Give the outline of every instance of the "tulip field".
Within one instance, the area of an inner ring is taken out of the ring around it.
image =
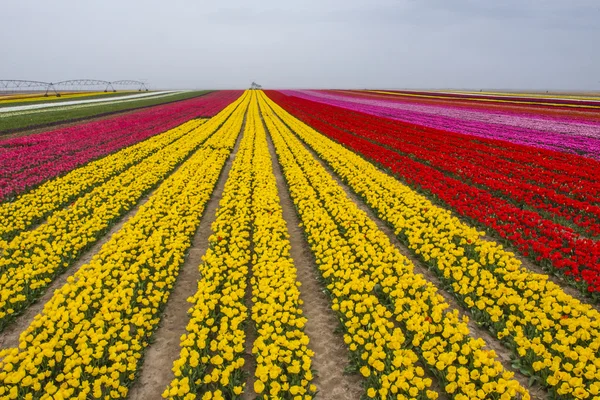
[[[443,92],[374,90],[225,90],[93,120],[60,125],[16,137],[0,137],[0,399],[199,399],[496,399],[600,399],[600,98],[516,93]]]

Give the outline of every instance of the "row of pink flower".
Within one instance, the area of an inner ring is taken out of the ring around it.
[[[600,160],[600,124],[590,120],[576,122],[567,118],[560,120],[556,117],[536,116],[487,110],[470,110],[449,106],[414,104],[405,100],[370,98],[362,96],[323,91],[286,91],[285,93],[303,98],[370,114],[439,129],[443,129],[487,138],[498,139],[536,147],[582,155]]]
[[[535,108],[537,112],[527,109],[527,105],[521,105],[520,110],[484,107],[495,103],[486,103],[482,110],[480,103],[477,108],[456,102],[451,98],[445,99],[436,104],[422,104],[420,99],[399,97],[388,95],[381,95],[372,98],[384,101],[390,106],[395,108],[459,118],[468,120],[492,123],[574,135],[589,135],[596,138],[600,138],[600,119],[589,119],[578,113],[578,108],[571,108],[572,113],[559,115],[553,114],[554,108],[547,106]],[[364,93],[356,91],[347,91],[325,92],[320,91],[313,94],[327,97],[333,94],[335,99],[339,96],[346,97],[348,101],[356,102],[357,98],[367,98]],[[594,112],[596,118],[600,113],[595,110],[586,109],[585,112]]]
[[[188,120],[199,117],[209,117],[216,114],[241,95],[242,91],[218,91],[196,98],[148,108],[131,113],[103,120],[95,121],[57,129],[38,134],[0,141],[0,202],[9,199],[49,179],[65,173],[89,162],[177,126]]]

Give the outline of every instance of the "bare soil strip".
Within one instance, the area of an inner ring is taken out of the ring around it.
[[[180,352],[180,337],[185,333],[189,318],[187,313],[191,306],[186,300],[195,294],[201,277],[199,269],[202,259],[208,248],[208,239],[212,232],[211,227],[216,218],[216,213],[232,163],[238,150],[245,124],[245,119],[234,147],[223,169],[210,199],[206,206],[199,226],[193,238],[192,243],[185,261],[181,267],[173,290],[169,296],[159,327],[153,335],[153,342],[145,351],[143,363],[135,383],[130,389],[128,398],[132,400],[157,400],[162,399],[162,393],[174,378],[172,368],[173,362],[179,358]]]
[[[303,303],[302,310],[307,320],[305,331],[310,340],[309,346],[315,353],[313,360],[313,367],[316,371],[314,382],[318,389],[317,398],[331,400],[359,399],[364,390],[361,386],[362,378],[357,374],[344,374],[345,367],[348,363],[348,351],[341,335],[333,332],[340,324],[330,307],[329,300],[323,291],[322,286],[318,279],[318,270],[309,247],[299,226],[300,222],[283,176],[270,136],[267,137],[284,218],[290,235],[291,255],[297,270],[297,279],[301,283],[300,292]]]
[[[252,400],[256,399],[256,395],[254,391],[255,373],[257,365],[256,359],[252,352],[253,345],[258,336],[257,333],[255,324],[251,317],[252,309],[253,308],[251,279],[252,275],[252,263],[249,263],[246,284],[246,291],[244,299],[244,302],[248,310],[248,316],[245,329],[245,333],[246,339],[245,343],[244,356],[245,363],[243,369],[246,375],[246,381],[243,393],[242,394],[242,399],[247,400]]]
[[[255,323],[252,317],[252,310],[254,305],[253,300],[251,279],[253,275],[253,266],[251,260],[248,264],[248,271],[246,277],[246,289],[244,299],[244,303],[247,308],[248,313],[244,330],[245,336],[244,358],[245,362],[242,369],[246,376],[246,380],[242,395],[242,400],[253,400],[257,398],[254,390],[255,374],[257,363],[256,359],[252,352],[254,342],[255,342],[258,336]],[[250,235],[250,251],[254,253],[253,233],[251,230]],[[242,131],[245,128],[245,122]]]
[[[155,189],[141,199],[138,204],[127,213],[120,218],[119,222],[112,226],[110,230],[90,248],[82,254],[75,264],[68,268],[65,272],[55,279],[47,289],[44,295],[39,298],[37,302],[29,306],[24,313],[20,315],[17,319],[0,334],[0,348],[18,347],[19,343],[19,336],[31,323],[36,315],[42,312],[44,306],[52,297],[55,291],[64,285],[69,277],[74,275],[82,266],[90,262],[92,258],[110,238],[113,234],[117,232],[130,218],[134,216],[142,205],[147,202],[154,192],[161,185],[157,185]],[[176,168],[172,173],[177,170]]]
[[[467,315],[469,318],[468,326],[471,334],[474,338],[482,338],[487,344],[487,348],[495,351],[506,370],[515,372],[515,378],[523,387],[527,388],[533,400],[549,398],[547,392],[539,384],[530,385],[528,377],[512,367],[511,362],[511,354],[509,350],[500,343],[498,339],[493,336],[486,330],[478,326],[468,311],[463,309],[457,302],[452,295],[445,290],[443,285],[434,273],[427,268],[421,261],[414,256],[411,252],[396,236],[393,229],[377,216],[375,212],[357,195],[353,191],[314,151],[301,140],[300,140],[305,147],[323,167],[327,169],[335,180],[345,192],[348,197],[375,222],[379,229],[387,235],[393,245],[406,257],[414,264],[416,273],[422,274],[426,279],[437,287],[439,292],[450,306],[449,311],[456,309],[461,314]],[[442,391],[439,395],[443,395]]]

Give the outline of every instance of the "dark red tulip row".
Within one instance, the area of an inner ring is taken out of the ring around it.
[[[504,140],[499,140],[494,136],[494,132],[503,129],[497,126],[490,127],[485,124],[478,127],[488,132],[483,136],[477,134],[473,135],[466,132],[456,131],[456,126],[440,127],[429,126],[427,118],[409,122],[404,120],[404,114],[402,110],[392,110],[386,107],[380,107],[373,109],[362,104],[356,104],[351,102],[337,101],[344,96],[339,95],[331,101],[329,92],[319,91],[285,91],[286,95],[290,93],[295,98],[299,97],[307,100],[338,107],[338,118],[343,118],[343,112],[354,111],[360,114],[369,114],[377,124],[381,124],[393,130],[400,126],[404,129],[414,130],[419,134],[429,134],[434,137],[439,136],[445,136],[456,137],[463,144],[466,137],[470,144],[480,144],[483,152],[514,162],[529,169],[534,175],[547,170],[554,173],[546,179],[534,179],[541,185],[552,185],[551,189],[564,192],[570,195],[583,196],[582,200],[597,199],[600,192],[600,184],[597,171],[600,166],[600,161],[571,154]],[[377,104],[389,104],[388,100]],[[593,186],[591,196],[589,184]],[[385,116],[393,114],[389,119]],[[530,177],[530,172],[525,175]]]
[[[447,151],[454,146],[458,146],[464,156],[470,150],[475,154],[484,156],[481,166],[488,169],[491,164],[496,168],[503,168],[500,172],[509,176],[520,177],[524,180],[585,202],[596,203],[600,202],[600,183],[598,172],[600,168],[600,161],[564,153],[517,144],[505,141],[482,138],[423,126],[416,124],[374,116],[370,114],[333,106],[329,108],[319,108],[335,114],[330,118],[335,118],[340,124],[352,117],[353,123],[363,123],[369,126],[370,130],[379,130],[384,134],[396,135],[399,131],[406,138],[415,137],[419,146],[431,142],[438,142],[448,147]],[[287,100],[296,104],[302,104],[303,100],[294,96]],[[360,120],[356,120],[355,115],[361,115]]]
[[[192,99],[156,106],[107,119],[78,124],[74,126],[56,129],[43,133],[0,141],[0,202],[9,199],[49,179],[65,173],[90,161],[96,159],[170,129],[193,118],[213,116],[241,95],[243,91],[219,91]]]
[[[585,159],[586,168],[578,166],[576,172],[584,172],[583,176],[575,179],[571,176],[575,171],[548,171],[530,163],[538,158],[544,161],[545,155],[532,157],[532,148],[520,155],[521,163],[507,159],[518,149],[509,150],[492,148],[470,136],[452,133],[381,118],[331,106],[325,105],[314,111],[312,116],[332,118],[338,127],[348,130],[359,130],[363,136],[414,157],[440,170],[458,177],[472,184],[478,185],[521,206],[531,207],[544,213],[551,218],[559,217],[579,227],[578,231],[590,236],[600,235],[600,180],[589,176],[597,175],[597,171],[589,171],[586,165],[600,167],[600,162]],[[292,97],[289,101],[298,104],[306,103],[308,100]],[[568,170],[575,168],[567,165]]]
[[[555,173],[543,177],[534,175],[535,169],[513,162],[489,154],[489,147],[476,142],[470,142],[468,147],[464,144],[470,137],[442,134],[435,131],[411,129],[394,121],[388,121],[368,115],[358,114],[358,118],[349,110],[338,111],[326,105],[312,114],[318,118],[332,114],[329,118],[334,119],[337,126],[347,130],[360,131],[362,136],[406,154],[410,154],[418,160],[472,184],[479,186],[495,195],[503,197],[522,207],[527,206],[544,212],[550,218],[560,217],[576,225],[582,233],[592,236],[600,235],[600,207],[595,203],[576,199],[543,186],[538,186],[537,182],[545,180],[552,186],[556,175],[563,176]],[[577,183],[584,193],[589,194],[589,181],[579,179]],[[298,98],[298,102],[307,101]]]
[[[404,124],[306,100],[284,95],[278,92],[267,91],[268,96],[289,112],[322,133],[389,169],[410,185],[422,189],[460,214],[486,226],[508,241],[524,255],[532,257],[544,267],[559,270],[570,278],[576,286],[594,293],[600,292],[600,245],[596,241],[582,237],[570,228],[543,217],[539,213],[527,210],[517,204],[512,195],[503,197],[483,188],[484,184],[475,185],[467,183],[467,178],[472,182],[474,176],[490,184],[489,180],[504,176],[495,172],[495,164],[486,168],[471,164],[468,171],[461,171],[460,165],[468,165],[467,159],[477,161],[485,149],[474,150],[481,138],[474,138],[464,135],[462,143],[454,141],[461,135],[435,130],[439,145],[427,148],[427,141],[434,139],[430,136],[419,136],[420,132],[427,132],[428,128],[403,126]],[[390,139],[390,143],[406,146],[402,152],[390,149],[391,145],[381,145],[368,138],[374,135]],[[452,148],[437,156],[441,161],[431,160],[431,155],[437,152],[431,148],[443,149],[445,140],[445,146]],[[436,166],[450,164],[454,158],[457,163],[451,173]],[[503,168],[509,168],[515,161],[502,163],[502,156],[494,161]],[[518,177],[524,170],[515,169],[510,177]],[[421,151],[415,143],[423,145],[426,149]],[[530,155],[535,160],[536,151],[532,149]],[[501,141],[495,145],[502,149]],[[467,155],[460,159],[463,150]],[[430,157],[427,161],[419,157]],[[472,148],[475,153],[466,152]]]

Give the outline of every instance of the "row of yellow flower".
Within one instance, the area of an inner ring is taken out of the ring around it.
[[[259,398],[310,399],[316,389],[310,383],[312,378],[311,363],[312,352],[307,348],[308,338],[303,330],[305,320],[302,315],[294,265],[289,254],[290,246],[277,191],[265,135],[260,116],[255,92],[247,115],[244,135],[227,180],[209,244],[209,248],[200,269],[203,277],[193,298],[194,305],[190,311],[190,321],[182,338],[180,358],[173,365],[175,377],[162,396],[171,399],[207,399],[238,398],[244,390],[243,357],[245,338],[243,324],[248,317],[244,300],[249,263],[252,265],[252,318],[256,326],[257,336],[252,349],[257,361],[254,389]]]
[[[34,229],[24,231],[9,242],[0,256],[0,331],[4,329],[15,317],[39,297],[58,274],[70,267],[84,250],[88,248],[109,229],[111,224],[136,205],[141,197],[158,184],[215,131],[219,124],[215,120],[200,127],[115,176],[81,197],[70,206],[54,212],[45,222]]]
[[[484,349],[485,341],[471,338],[466,319],[460,319],[457,311],[444,312],[449,306],[433,285],[425,280],[422,275],[414,273],[412,264],[390,242],[386,235],[378,229],[374,222],[349,199],[325,169],[318,164],[297,138],[287,129],[282,129],[285,139],[308,179],[322,201],[325,208],[341,231],[360,266],[361,272],[375,287],[381,301],[389,304],[395,319],[403,329],[406,339],[422,357],[431,371],[444,385],[446,392],[455,398],[481,399],[504,395],[508,398],[519,396],[528,397],[527,391],[512,378],[514,374],[505,370],[497,358],[495,352]],[[345,307],[341,304],[340,312],[353,312],[352,307]],[[354,208],[356,212],[348,212]]]
[[[206,120],[196,119],[187,122],[177,127],[114,153],[91,162],[64,175],[48,181],[31,191],[19,196],[13,201],[0,204],[0,219],[3,223],[0,227],[0,240],[10,240],[24,230],[39,222],[56,210],[65,206],[92,189],[151,155],[202,125]],[[5,248],[8,243],[0,241],[0,248]]]
[[[244,300],[247,285],[248,265],[251,259],[251,229],[252,217],[250,213],[252,190],[252,172],[250,168],[253,151],[253,139],[247,121],[243,136],[227,179],[212,228],[208,249],[199,268],[202,277],[198,284],[198,290],[190,300],[193,305],[189,311],[190,319],[180,343],[181,347],[180,358],[174,362],[173,369],[175,377],[163,393],[163,397],[173,399],[212,399],[237,398],[243,391],[246,378],[242,372],[246,337],[244,326],[248,319],[247,310]]]
[[[324,207],[321,199],[309,181],[308,177],[317,173],[319,166],[313,162],[305,171],[301,165],[305,162],[310,163],[308,159],[297,160],[286,142],[286,129],[272,113],[265,101],[261,98],[261,105],[264,119],[271,136],[293,200],[299,214],[310,246],[325,282],[333,303],[332,308],[336,311],[344,330],[344,338],[349,347],[352,366],[358,369],[366,379],[366,392],[369,397],[388,398],[437,398],[438,394],[430,389],[431,379],[425,377],[423,369],[416,365],[417,355],[404,345],[406,340],[401,330],[395,327],[391,319],[392,315],[374,294],[375,283],[366,277],[361,268],[362,262],[352,250],[350,241],[346,239],[331,216]],[[355,205],[340,211],[351,215],[359,212]],[[330,183],[331,190],[335,191],[335,183]],[[337,200],[331,197],[324,200],[333,202]]]
[[[140,209],[102,248],[89,264],[84,265],[53,297],[25,331],[21,334],[18,348],[0,350],[0,399],[53,399],[126,398],[130,384],[135,377],[143,352],[159,322],[162,310],[172,288],[202,214],[241,128],[248,97],[244,96],[212,119],[195,133],[203,136],[202,130],[212,131],[216,125],[220,127],[191,158],[163,183]]]
[[[254,389],[264,399],[276,398],[287,399],[311,399],[317,388],[310,383],[314,376],[311,369],[313,353],[308,347],[309,339],[303,329],[307,319],[302,315],[299,285],[297,281],[297,272],[290,254],[291,245],[279,197],[265,130],[257,103],[249,121],[256,133],[255,149],[252,161],[255,182],[252,200],[252,213],[254,220],[253,232],[252,287],[252,317],[258,334],[252,350],[257,362]]]
[[[385,221],[394,227],[396,234],[438,275],[464,307],[470,310],[474,318],[487,327],[514,352],[516,366],[548,388],[552,398],[595,398],[600,395],[600,314],[591,306],[569,296],[546,276],[528,271],[513,254],[504,250],[501,245],[482,239],[480,233],[460,221],[448,211],[440,208],[352,152],[308,127],[278,108],[278,112],[302,139],[318,153],[377,213]]]
[[[20,103],[21,102],[46,101],[50,102],[54,100],[58,100],[62,99],[95,96],[99,96],[103,95],[112,94],[112,92],[85,92],[81,93],[62,93],[60,97],[53,95],[46,96],[39,94],[17,94],[2,96],[0,96],[0,104]],[[124,94],[130,93],[126,91],[119,93]]]

